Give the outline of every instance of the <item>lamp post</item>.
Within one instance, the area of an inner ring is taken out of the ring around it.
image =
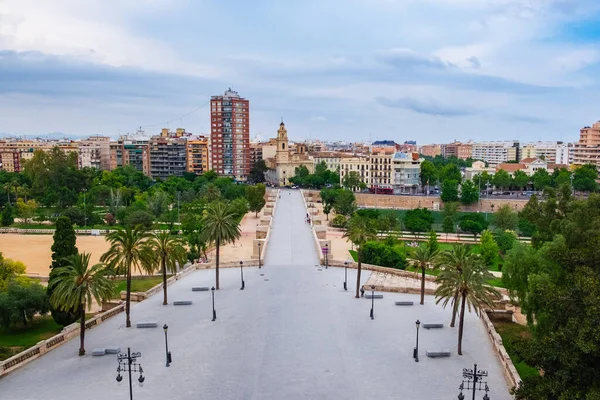
[[[345,291],[347,291],[347,275],[348,261],[345,261],[344,265],[345,269],[345,275],[344,284],[343,286]]]
[[[240,261],[240,265],[241,281],[241,286],[240,290],[244,290],[245,289],[245,285],[243,273],[243,261]]]
[[[481,380],[488,376],[488,372],[484,370],[477,370],[477,364],[474,364],[474,369],[463,368],[463,379],[459,387],[460,391],[458,398],[459,400],[463,400],[466,398],[462,392],[464,390],[472,390],[472,400],[475,400],[476,391],[485,391],[485,396],[484,394],[483,400],[491,400],[488,394],[489,388],[487,382]]]
[[[327,270],[328,268],[328,255],[329,251],[328,244],[327,242],[325,245],[326,252],[325,250],[325,264]]]
[[[261,244],[262,243],[258,242],[258,254],[259,266],[259,270],[261,267]]]
[[[211,289],[212,295],[212,308],[213,316],[212,320],[213,322],[216,321],[217,315],[216,316],[215,305],[215,289],[214,285]]]
[[[132,372],[139,372],[140,374],[138,381],[139,385],[142,386],[146,378],[143,375],[143,370],[141,364],[137,363],[137,358],[141,357],[141,352],[131,353],[130,348],[127,349],[127,354],[123,353],[118,355],[118,364],[116,381],[119,383],[124,379],[120,372],[128,372],[129,378],[129,384],[130,400],[133,400],[132,377]]]
[[[370,312],[370,317],[373,321],[374,317],[374,292],[375,286],[373,285],[371,286],[372,292],[372,297],[371,295],[372,302],[372,306]]]
[[[178,223],[181,224],[180,213],[180,193],[178,190],[177,194],[177,198],[178,212]],[[181,228],[181,225],[180,226]]]
[[[81,190],[83,191],[84,199],[84,226],[87,226],[87,219],[86,202],[86,194],[87,190],[88,189],[84,188]]]
[[[571,194],[574,195],[574,191],[573,184],[574,175],[572,172],[570,175],[570,182],[571,190]]]
[[[416,324],[416,345],[414,349],[413,357],[415,361],[415,362],[419,362],[418,351],[419,342],[418,340],[419,336],[419,332],[420,322],[418,319],[415,324]]]
[[[165,334],[165,338],[166,358],[166,367],[169,367],[171,362],[172,362],[171,355],[171,354],[168,348],[168,339],[167,335],[168,331],[168,326],[165,324],[163,327],[163,329]]]

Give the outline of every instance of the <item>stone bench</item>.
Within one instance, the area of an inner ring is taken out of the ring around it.
[[[423,328],[426,329],[439,329],[443,328],[443,324],[423,324]]]
[[[191,305],[192,305],[192,301],[190,300],[177,300],[179,301],[174,301],[173,304],[174,306]]]
[[[451,354],[450,351],[440,350],[442,351],[426,351],[426,356],[430,358],[441,358],[450,357]]]
[[[365,298],[368,299],[383,299],[383,295],[381,294],[365,294]]]
[[[118,354],[122,351],[121,350],[119,346],[109,346],[105,348],[106,355],[107,354]]]
[[[414,302],[412,301],[396,301],[395,304],[397,306],[410,306],[414,305]]]
[[[207,287],[194,286],[193,288],[192,286],[192,291],[209,291],[209,288]]]
[[[92,356],[104,356],[106,353],[105,348],[96,348],[92,350]]]
[[[154,328],[158,327],[158,321],[154,320],[148,320],[150,321],[146,321],[138,322],[136,325],[137,328]]]

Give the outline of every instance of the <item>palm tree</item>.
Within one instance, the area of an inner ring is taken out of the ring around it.
[[[114,290],[113,282],[106,276],[108,271],[105,265],[101,263],[89,267],[90,253],[85,253],[81,254],[77,253],[65,258],[66,266],[62,267],[58,267],[53,271],[56,275],[56,282],[50,300],[53,306],[66,311],[67,310],[77,309],[80,314],[80,343],[79,356],[85,355],[84,338],[85,340],[85,311],[90,309],[92,304],[92,297],[99,305],[103,301],[111,298]]]
[[[463,244],[454,244],[452,250],[447,250],[441,253],[438,258],[438,268],[443,269],[453,269],[461,271],[464,265],[468,262],[470,258],[475,258],[479,256],[473,253],[472,255],[470,246]],[[458,311],[458,293],[456,293],[452,302],[453,310],[450,327],[455,327],[456,317]]]
[[[359,293],[361,274],[361,264],[362,246],[369,241],[376,240],[377,238],[377,230],[373,223],[368,219],[355,214],[348,220],[347,229],[343,236],[353,243],[357,249],[357,258],[358,264],[357,271],[356,298],[359,298]]]
[[[201,234],[202,240],[208,243],[214,242],[216,247],[216,288],[218,291],[220,287],[219,276],[219,268],[220,246],[236,240],[241,236],[241,231],[239,226],[239,222],[235,216],[235,212],[229,204],[222,202],[213,202],[207,206],[203,220],[203,224],[204,228]]]
[[[457,293],[461,303],[460,308],[458,343],[458,355],[462,355],[462,341],[464,325],[465,305],[469,306],[468,307],[470,313],[472,308],[478,316],[482,306],[486,305],[491,307],[493,304],[493,296],[499,297],[500,293],[486,282],[493,277],[479,257],[471,254],[460,270],[455,268],[448,268],[440,272],[439,276],[436,280],[440,285],[435,293],[437,299],[436,303],[443,301],[444,308],[449,301],[456,302]]]
[[[202,198],[203,198],[209,203],[210,203],[217,200],[222,197],[221,196],[221,192],[218,186],[217,186],[213,183],[208,183],[200,190],[200,194]]]
[[[131,276],[132,268],[135,268],[139,271],[151,264],[148,260],[148,252],[145,250],[144,243],[151,235],[140,226],[132,227],[129,226],[124,229],[120,229],[112,232],[107,235],[107,240],[112,244],[107,252],[102,255],[100,260],[109,264],[114,270],[119,269],[124,270],[127,282],[126,287],[126,327],[131,327],[130,314],[131,280]]]
[[[408,259],[409,264],[415,267],[415,274],[421,272],[421,297],[420,304],[424,305],[425,283],[426,268],[431,268],[435,269],[437,267],[436,263],[438,258],[438,254],[439,254],[437,250],[431,251],[429,246],[420,246],[413,251],[412,258]]]
[[[173,273],[177,271],[177,267],[185,264],[187,257],[186,250],[181,239],[171,236],[169,232],[165,231],[153,234],[151,238],[145,242],[146,248],[148,252],[148,260],[151,264],[150,268],[154,269],[153,266],[159,266],[161,270],[163,279],[163,295],[164,293],[163,305],[167,305],[167,270]]]

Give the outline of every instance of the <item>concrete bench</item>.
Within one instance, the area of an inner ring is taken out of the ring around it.
[[[174,301],[173,304],[175,306],[187,305],[191,305],[192,303],[192,301],[190,300],[177,300],[179,301]]]
[[[441,358],[450,357],[451,354],[450,351],[441,350],[439,351],[426,351],[426,356],[430,358]]]
[[[106,353],[105,348],[96,348],[92,350],[92,356],[104,356]]]
[[[158,327],[158,321],[154,320],[149,320],[147,321],[142,321],[137,323],[136,326],[138,328],[154,328]]]
[[[383,299],[383,295],[381,294],[365,294],[365,298],[368,299]]]
[[[414,302],[412,301],[396,301],[395,304],[397,306],[410,306],[414,305]]]
[[[443,324],[423,324],[423,328],[426,329],[439,329],[443,328]]]
[[[192,286],[192,291],[209,291],[209,288],[207,287],[194,286],[193,288]]]
[[[105,348],[106,355],[107,354],[118,354],[122,351],[121,350],[119,346],[109,346]]]

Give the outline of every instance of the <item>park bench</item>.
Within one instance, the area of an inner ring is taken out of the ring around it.
[[[194,286],[193,288],[192,286],[192,291],[209,291],[209,288],[208,287]]]
[[[439,351],[426,351],[426,356],[430,358],[441,358],[450,357],[451,354],[450,351],[441,350]]]
[[[426,329],[439,329],[443,328],[443,324],[423,324],[423,328]]]
[[[105,348],[105,353],[108,354],[118,354],[122,351],[121,350],[119,346],[109,346]]]
[[[92,350],[92,356],[104,356],[106,353],[105,348],[96,348]]]
[[[412,301],[396,301],[395,304],[397,306],[410,306],[414,305],[414,302]]]
[[[142,321],[137,323],[136,326],[138,328],[154,328],[158,327],[158,321],[156,320],[148,320],[146,321]]]
[[[179,301],[174,301],[173,304],[174,306],[191,305],[192,303],[192,301],[190,300],[177,300]]]
[[[370,299],[383,299],[383,295],[381,294],[365,294],[365,298]]]

